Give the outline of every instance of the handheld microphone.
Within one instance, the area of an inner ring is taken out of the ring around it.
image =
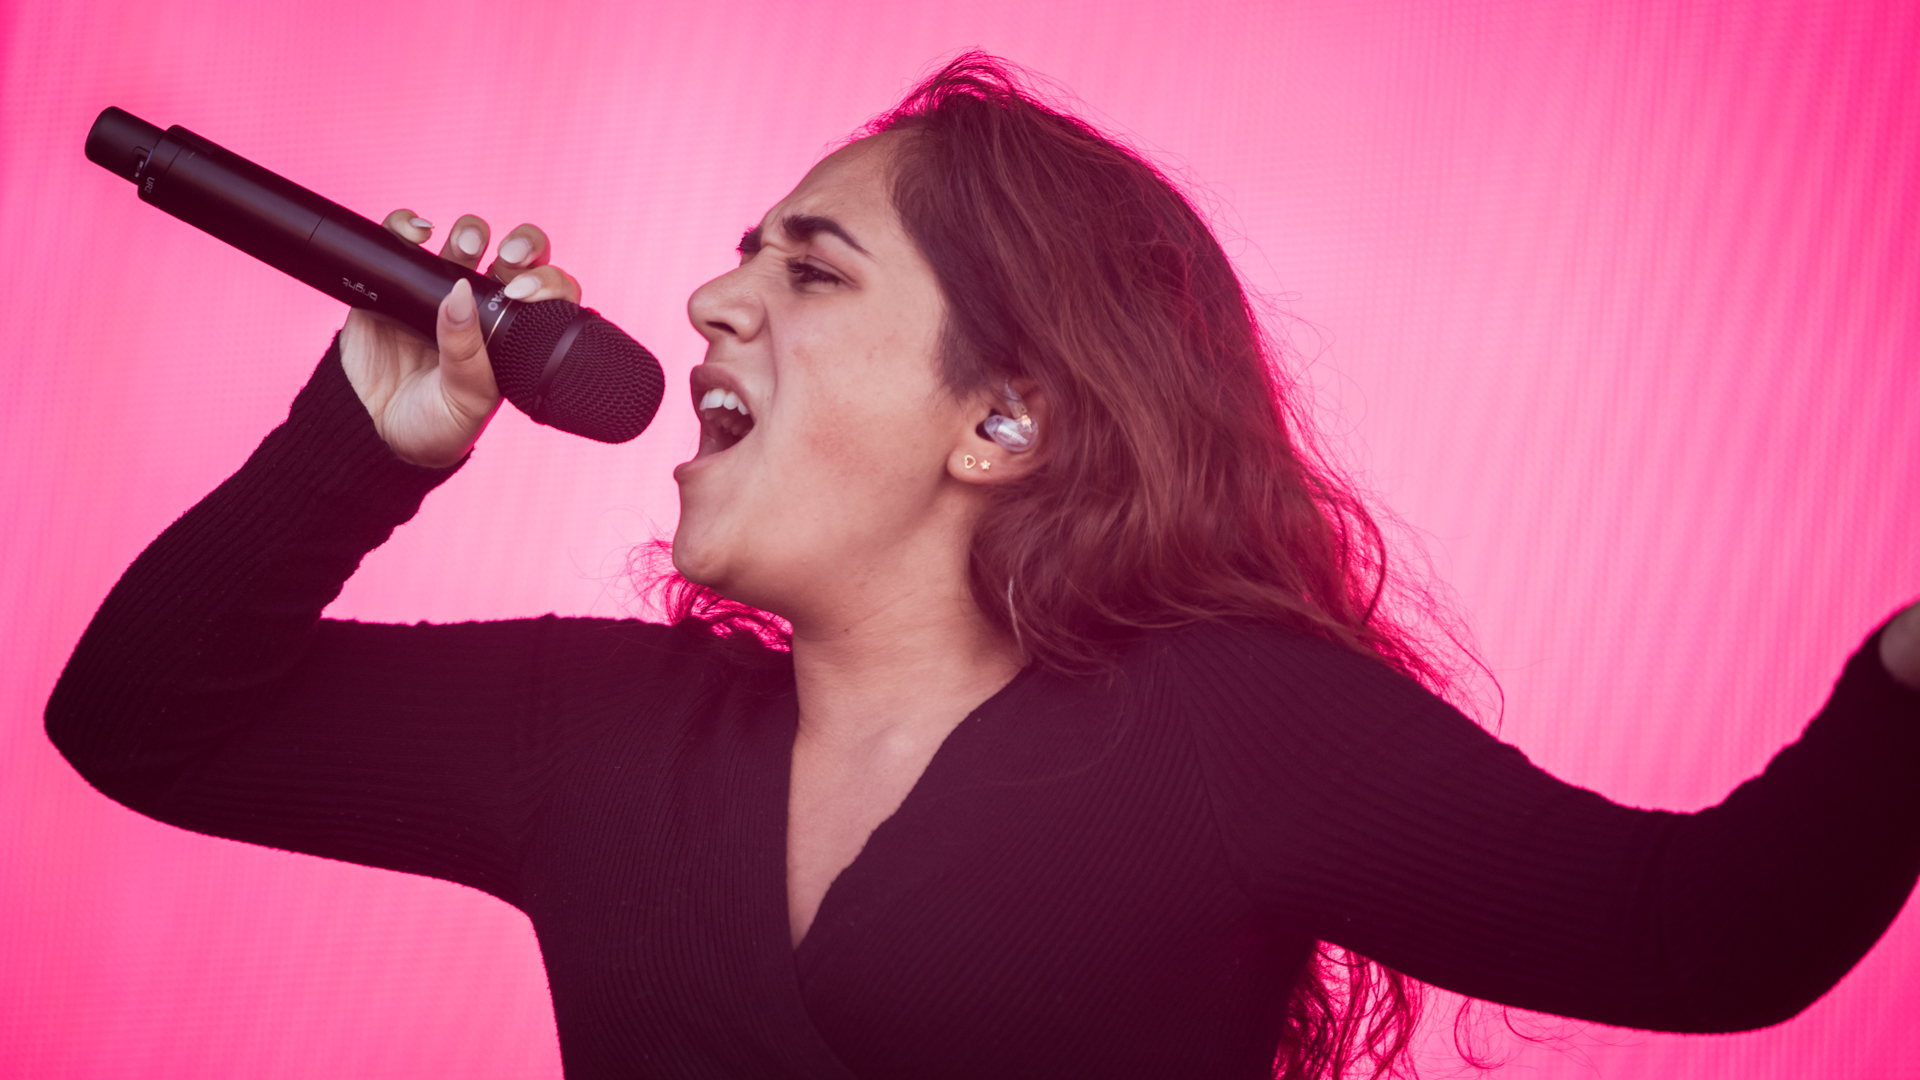
[[[393,235],[386,229],[179,126],[162,130],[112,106],[98,116],[85,142],[88,159],[136,184],[141,199],[345,303],[389,316],[433,342],[439,304],[460,278],[471,284],[496,382],[504,396],[537,422],[602,442],[621,443],[639,434],[655,415],[664,387],[663,370],[647,350],[595,312],[558,299],[525,304],[504,296],[504,284],[435,256]]]

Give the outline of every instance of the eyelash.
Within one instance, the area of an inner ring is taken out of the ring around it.
[[[788,274],[796,288],[814,284],[840,284],[844,281],[838,276],[802,259],[787,259],[785,265]],[[763,246],[753,230],[749,230],[742,238],[736,248],[743,266],[760,252]]]
[[[787,272],[797,287],[811,284],[837,284],[842,281],[839,277],[803,260],[797,259],[789,259],[786,264]]]

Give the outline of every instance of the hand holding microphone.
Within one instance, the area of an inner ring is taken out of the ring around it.
[[[503,396],[538,422],[604,442],[623,442],[641,432],[657,410],[665,378],[650,353],[595,312],[578,306],[578,284],[546,262],[546,237],[524,225],[502,242],[510,256],[485,277],[474,270],[486,245],[485,222],[464,216],[450,231],[440,259],[418,248],[432,228],[405,210],[390,215],[384,228],[178,126],[164,131],[111,106],[98,116],[85,142],[88,159],[134,183],[142,199],[357,309],[343,332],[343,357],[350,379],[395,453],[418,464],[449,465],[467,451]]]
[[[399,457],[414,464],[440,468],[455,463],[469,450],[499,406],[501,397],[487,352],[471,283],[461,279],[440,304],[436,317],[436,343],[430,343],[400,323],[360,307],[351,312],[340,336],[340,350],[344,369],[381,435]],[[521,225],[502,240],[488,276],[505,285],[504,295],[527,305],[556,299],[578,306],[581,296],[577,281],[548,263],[550,248],[546,235],[534,225]],[[478,266],[490,235],[486,222],[470,215],[461,217],[446,231],[439,257],[470,271]],[[407,208],[390,213],[382,223],[389,233],[412,245],[429,239],[434,228]]]

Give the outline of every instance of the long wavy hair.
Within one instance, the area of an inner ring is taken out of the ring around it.
[[[948,310],[940,357],[944,382],[958,394],[1024,377],[1039,385],[1049,405],[1043,464],[1018,483],[997,488],[972,537],[969,586],[981,612],[1019,640],[1032,661],[1072,675],[1110,670],[1122,646],[1145,632],[1216,619],[1276,623],[1306,630],[1381,661],[1444,695],[1463,665],[1442,663],[1440,645],[1461,642],[1427,587],[1390,568],[1383,531],[1355,488],[1318,446],[1281,340],[1269,332],[1216,236],[1186,196],[1142,155],[1041,99],[1009,64],[974,51],[953,59],[858,135],[898,135],[891,191],[897,211],[941,283]],[[1410,1043],[1420,1015],[1421,985],[1364,958],[1323,943],[1291,996],[1274,1072],[1285,1079],[1411,1072]],[[665,573],[654,584],[672,619],[697,618],[741,642],[783,643],[784,623]]]

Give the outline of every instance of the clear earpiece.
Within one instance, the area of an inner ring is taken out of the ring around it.
[[[1036,425],[1019,394],[1014,391],[1009,380],[1003,385],[1008,407],[1015,415],[1011,417],[995,414],[982,423],[981,431],[995,443],[1012,453],[1021,453],[1032,449],[1037,433]]]

